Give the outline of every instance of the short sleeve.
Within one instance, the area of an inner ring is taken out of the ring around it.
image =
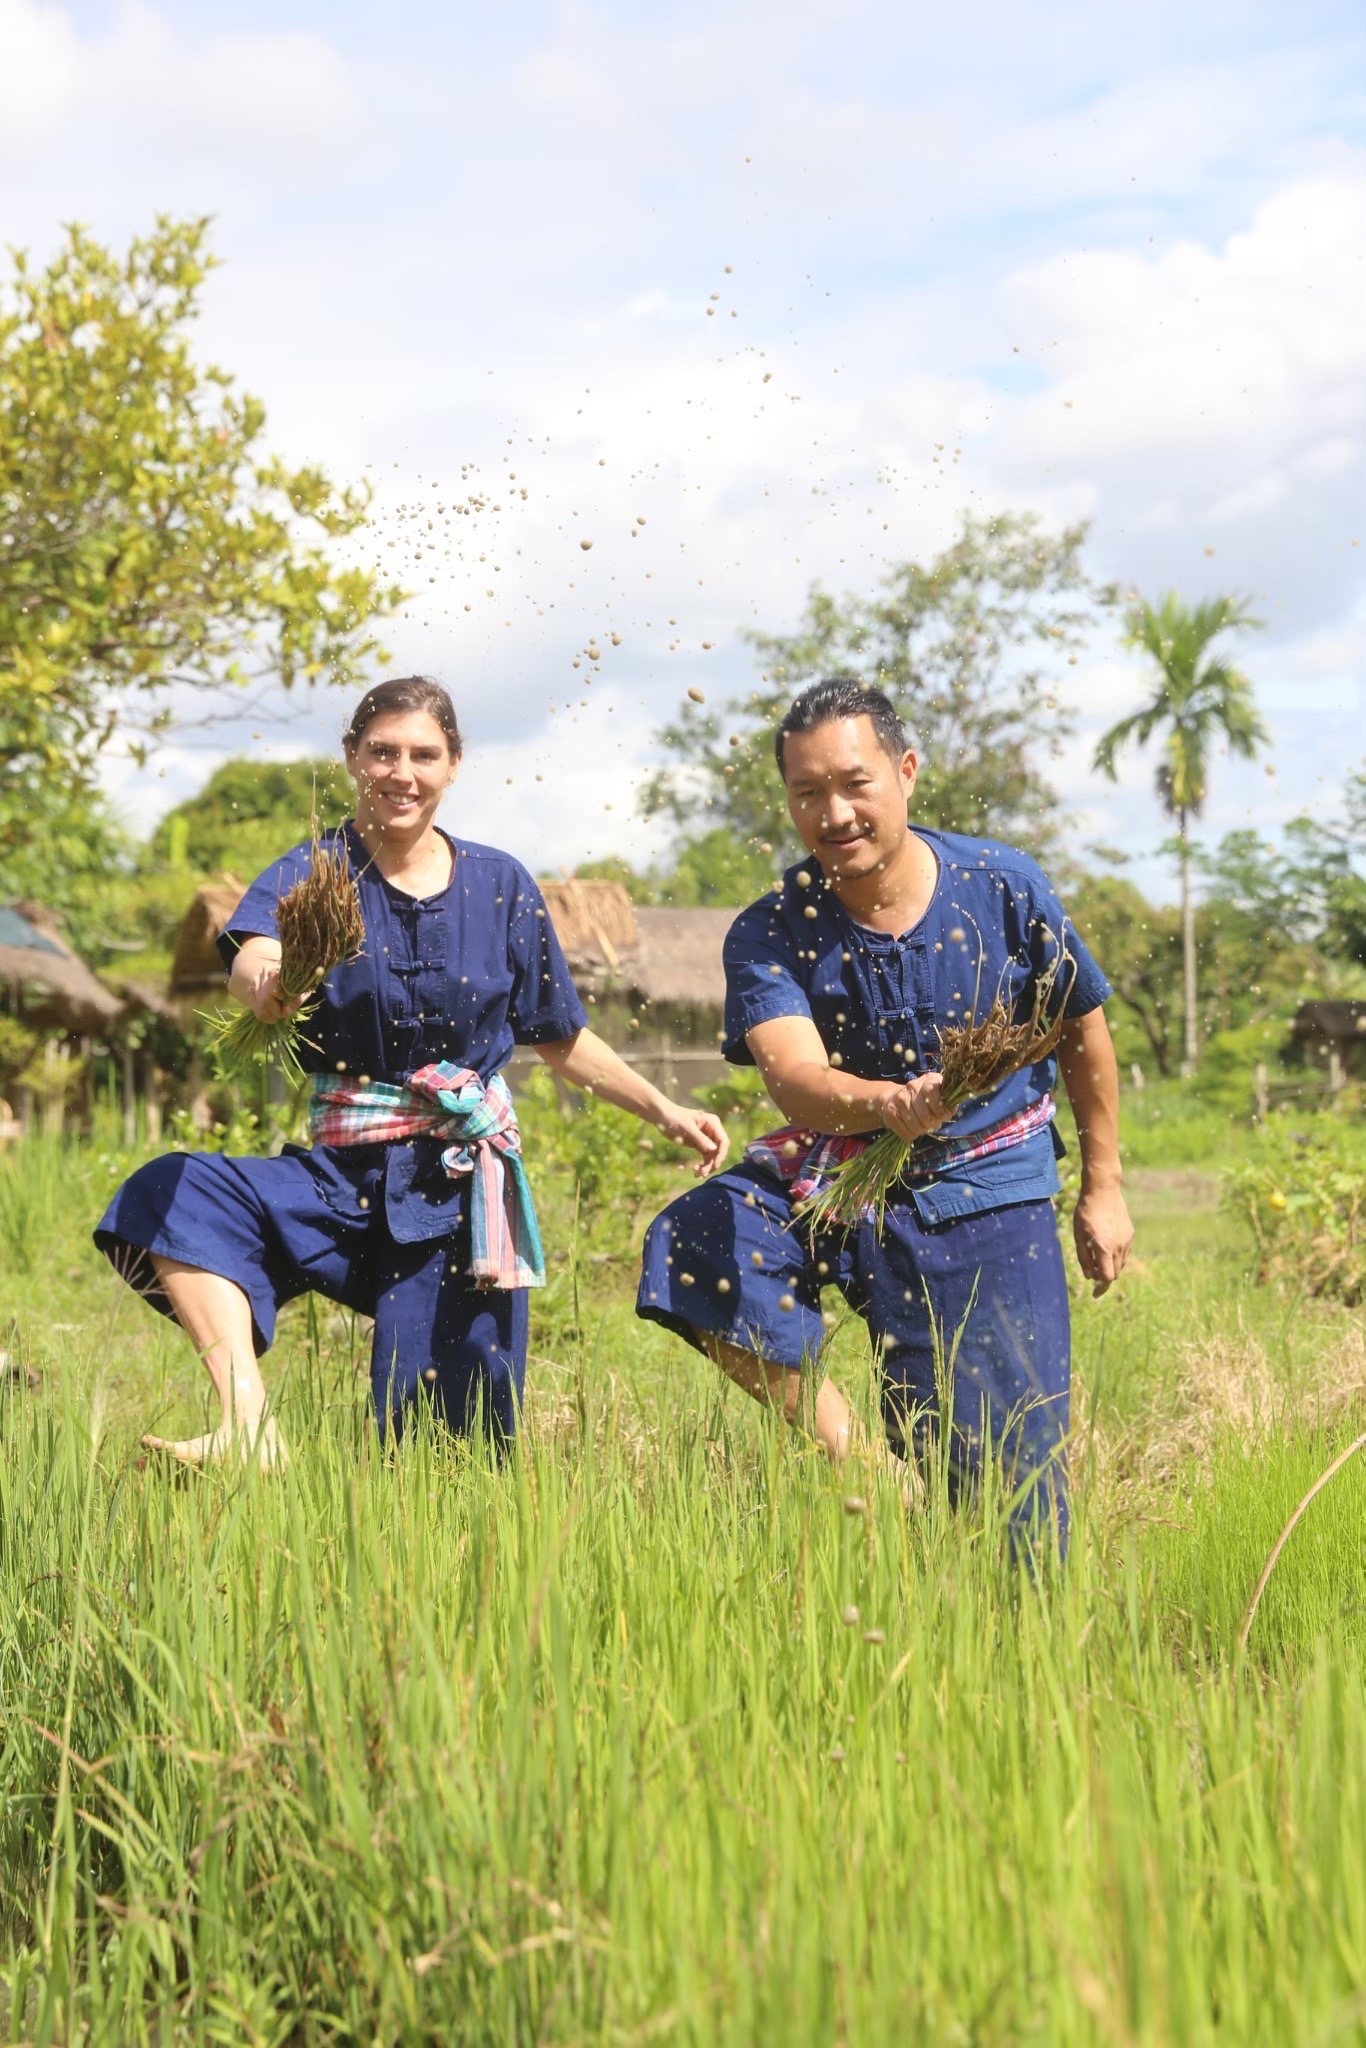
[[[587,1026],[589,1021],[575,986],[540,889],[528,873],[518,870],[508,937],[509,961],[514,978],[507,1016],[514,1040],[518,1044],[546,1044],[568,1037]]]
[[[1066,991],[1062,1009],[1066,1018],[1079,1018],[1102,1006],[1112,994],[1112,987],[1067,914],[1057,891],[1045,875],[1031,863],[1023,894],[1027,949],[1036,986],[1056,971],[1056,989]],[[1055,1003],[1049,1009],[1056,1015]]]
[[[760,1024],[786,1015],[812,1019],[811,1004],[798,976],[794,942],[773,902],[762,900],[740,914],[728,932],[723,949],[726,990],[722,1052],[725,1060],[738,1065],[754,1065],[753,1057],[746,1043],[746,1034]]]
[[[303,845],[293,849],[272,864],[251,883],[216,940],[217,951],[229,971],[243,941],[252,936],[278,937],[277,907],[280,900],[307,872],[310,856],[310,846]]]

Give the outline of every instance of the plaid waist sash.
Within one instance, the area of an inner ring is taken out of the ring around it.
[[[414,1072],[404,1084],[314,1074],[311,1078],[309,1120],[312,1142],[328,1146],[399,1142],[416,1136],[452,1140],[440,1157],[449,1177],[472,1176],[470,1214],[472,1256],[469,1271],[479,1287],[504,1289],[531,1288],[545,1283],[544,1258],[534,1206],[521,1157],[520,1131],[510,1092],[501,1073],[485,1084],[475,1071],[439,1061]]]
[[[788,1186],[796,1203],[816,1193],[845,1163],[884,1133],[879,1132],[839,1135],[818,1133],[800,1126],[787,1126],[763,1135],[746,1146],[743,1158]],[[1045,1094],[1035,1103],[977,1132],[946,1140],[927,1136],[912,1147],[901,1179],[911,1183],[930,1179],[949,1169],[1022,1144],[1051,1123],[1056,1113],[1052,1094]]]

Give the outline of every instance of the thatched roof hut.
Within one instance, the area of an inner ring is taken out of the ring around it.
[[[724,1002],[723,940],[737,912],[730,908],[683,909],[633,906],[622,885],[609,880],[542,883],[547,906],[576,983],[585,995],[615,994],[661,1009],[719,1016]]]
[[[622,978],[629,992],[653,1006],[720,1013],[726,997],[722,953],[724,938],[738,912],[731,908],[704,907],[691,909],[651,908],[636,911],[640,944],[623,963]]]
[[[198,887],[176,934],[168,993],[171,998],[201,994],[207,990],[221,988],[227,976],[215,943],[244,894],[246,886],[227,872]]]
[[[615,972],[622,958],[638,946],[637,910],[620,882],[602,879],[573,879],[544,882],[540,885],[554,928],[572,970],[578,962],[588,973],[605,967]]]
[[[33,1027],[73,1034],[93,1034],[106,1031],[122,1016],[125,1005],[79,958],[62,935],[55,914],[33,902],[0,906],[0,984],[10,989],[15,1008]]]

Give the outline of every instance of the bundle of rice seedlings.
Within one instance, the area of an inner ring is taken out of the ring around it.
[[[312,994],[332,968],[358,956],[364,942],[365,932],[358,890],[351,874],[345,837],[338,833],[329,847],[322,846],[316,816],[312,823],[310,865],[307,874],[279,899],[277,914],[281,954],[277,991],[285,1003]],[[317,1006],[316,999],[276,1022],[262,1022],[248,1006],[211,1020],[215,1027],[212,1046],[226,1072],[241,1070],[277,1058],[293,1083],[302,1082],[303,1072],[298,1052],[302,1028]]]
[[[939,1034],[943,1105],[948,1116],[972,1098],[986,1096],[1016,1072],[1050,1056],[1062,1035],[1064,1000],[1072,977],[1069,973],[1054,1008],[1054,997],[1064,968],[1075,970],[1073,959],[1061,942],[1047,970],[1037,979],[1029,1017],[1017,1021],[998,991],[985,1017],[977,1018],[980,975],[972,1012],[965,1023],[947,1025]],[[819,1230],[852,1228],[870,1207],[878,1230],[882,1228],[887,1198],[912,1161],[914,1146],[888,1131],[843,1164],[827,1183],[800,1205],[797,1213]]]

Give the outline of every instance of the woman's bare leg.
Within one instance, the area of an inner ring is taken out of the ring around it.
[[[219,1427],[204,1436],[172,1441],[148,1434],[142,1437],[143,1446],[195,1466],[234,1457],[242,1460],[255,1455],[263,1469],[275,1469],[288,1461],[287,1449],[269,1412],[268,1398],[255,1355],[250,1304],[243,1290],[225,1278],[153,1253],[151,1261],[176,1317],[202,1359],[221,1401],[222,1415]]]

